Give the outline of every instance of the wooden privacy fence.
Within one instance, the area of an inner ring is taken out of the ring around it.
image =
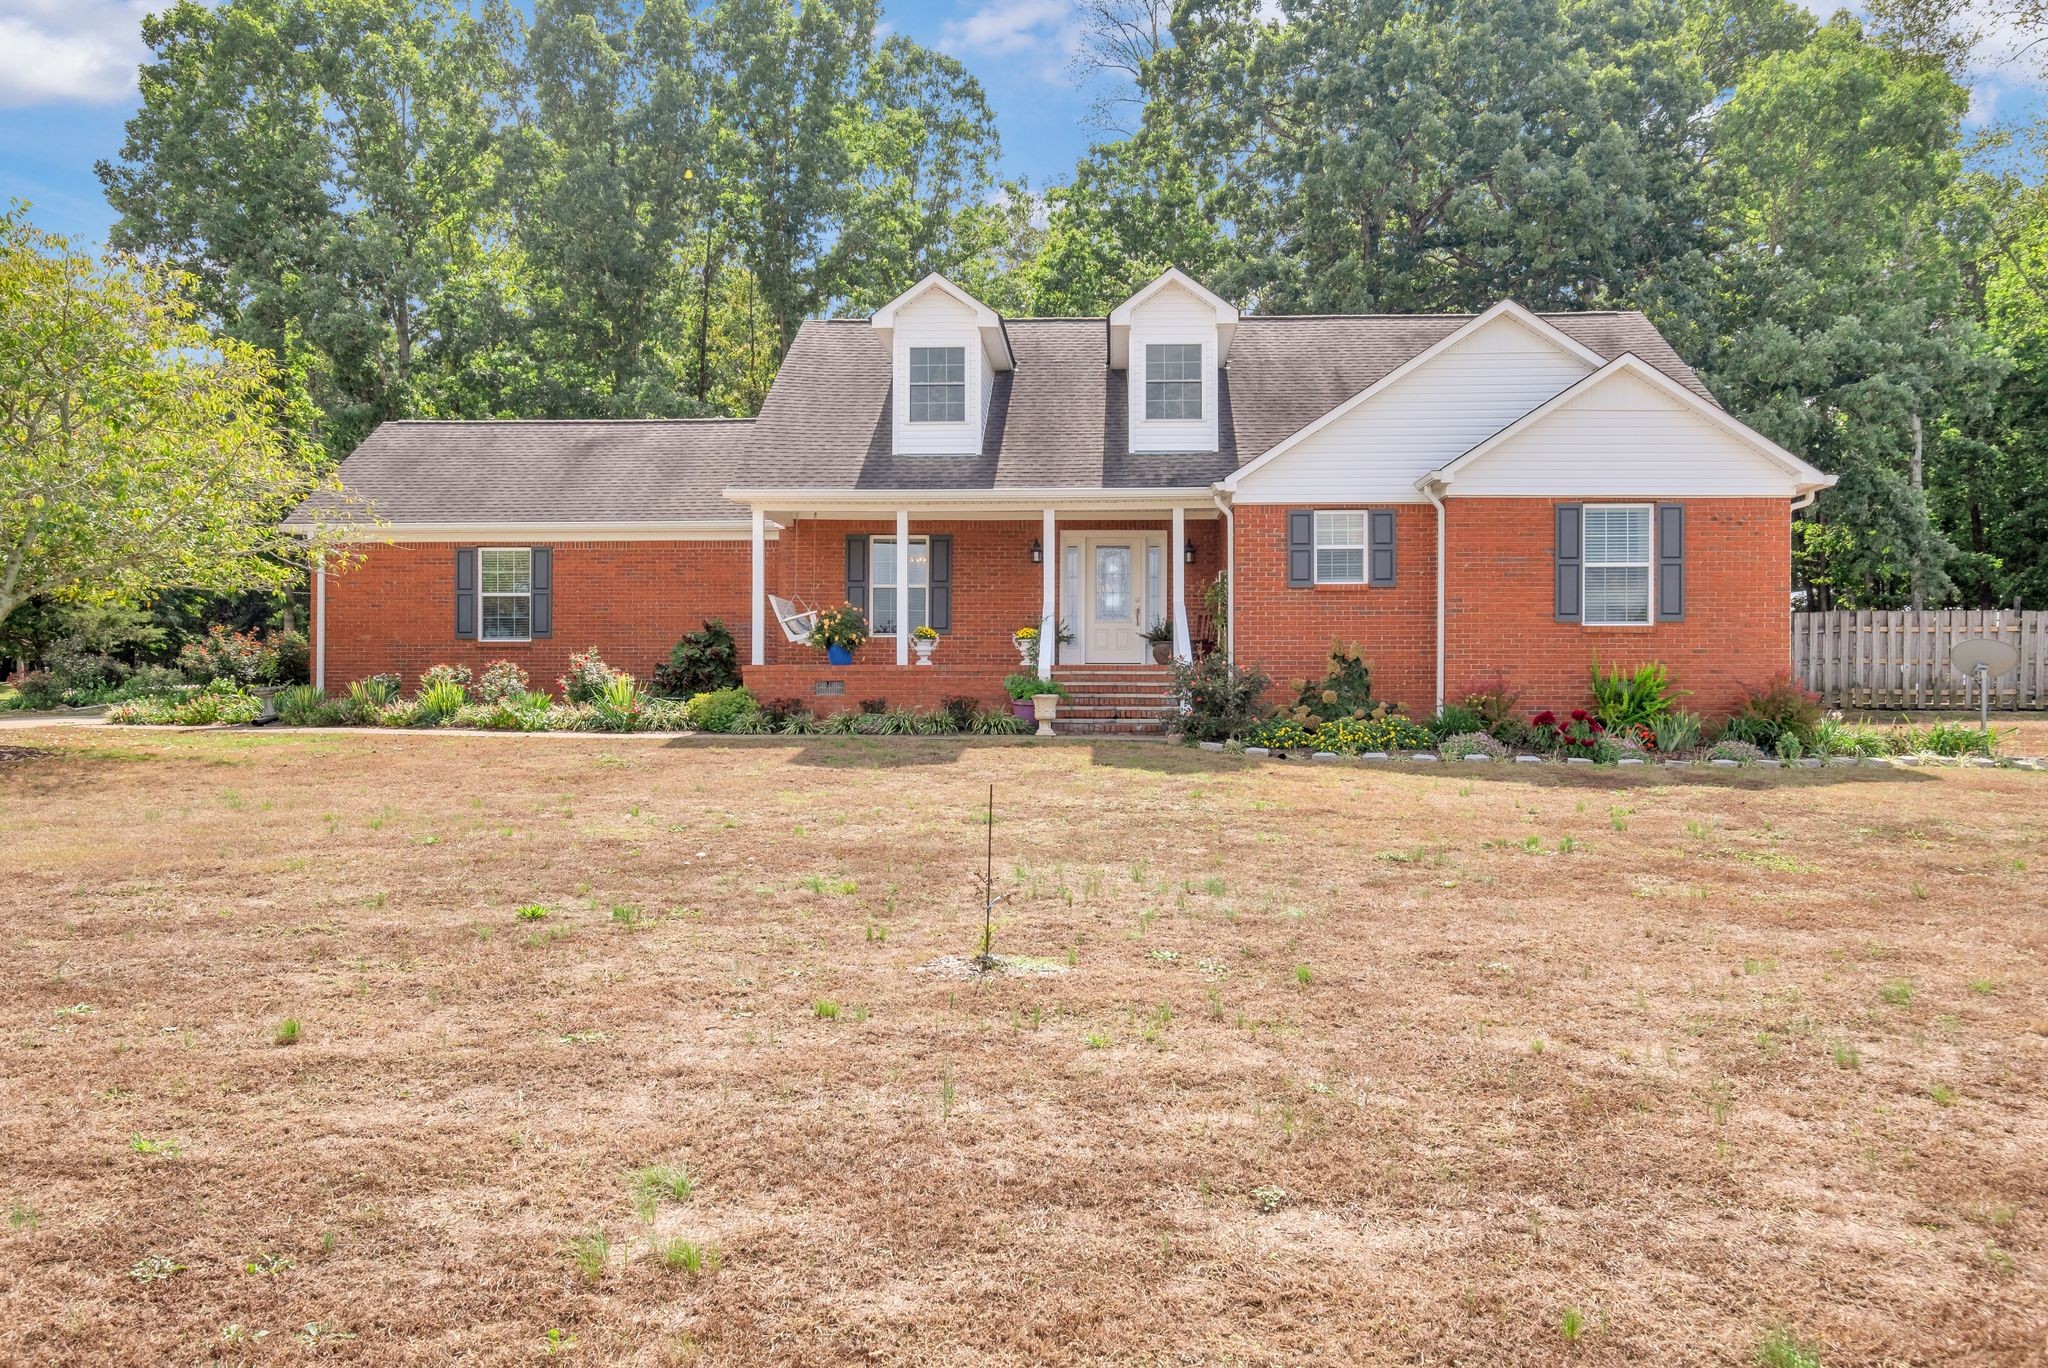
[[[1974,637],[2004,640],[2020,650],[2019,669],[1990,681],[1993,708],[2048,709],[2048,611],[1924,610],[1795,612],[1792,616],[1793,675],[1819,694],[1826,706],[1845,708],[1959,708],[1976,706],[1974,682],[1951,669],[1948,656],[1954,644]]]

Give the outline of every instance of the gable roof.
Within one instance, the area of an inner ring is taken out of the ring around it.
[[[928,293],[936,290],[971,312],[993,369],[1008,370],[1015,362],[1004,326],[1004,320],[991,308],[939,273],[933,272],[874,312],[869,319],[870,326],[885,333],[893,332],[900,310]]]
[[[310,526],[318,515],[332,521],[380,519],[398,531],[409,525],[475,525],[648,523],[749,525],[750,512],[722,496],[742,458],[752,420],[400,420],[381,423],[340,465],[343,494],[315,494],[289,516],[286,526]]]
[[[1801,492],[1834,486],[1838,480],[1734,418],[1717,405],[1703,399],[1633,353],[1625,353],[1480,442],[1440,468],[1423,475],[1415,487],[1453,485],[1457,474],[1567,405],[1583,399],[1621,376],[1632,376],[1750,448],[1787,473]]]
[[[969,456],[892,455],[891,358],[885,337],[861,319],[803,323],[755,424],[742,469],[727,488],[736,495],[805,490],[986,490],[1198,488],[1215,484],[1425,351],[1470,326],[1478,316],[1468,315],[1248,316],[1241,319],[1218,389],[1218,448],[1211,452],[1133,455],[1128,446],[1127,371],[1105,367],[1106,321],[1102,318],[1005,320],[1016,369],[995,376],[983,452]],[[1641,313],[1574,312],[1529,315],[1601,361],[1632,351],[1710,406],[1712,395]]]
[[[1127,367],[1129,359],[1129,331],[1136,310],[1166,289],[1176,287],[1210,311],[1217,330],[1217,364],[1226,364],[1240,315],[1235,307],[1175,267],[1171,267],[1113,309],[1108,316],[1110,365],[1115,368]]]

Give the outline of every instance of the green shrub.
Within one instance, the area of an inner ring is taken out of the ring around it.
[[[113,723],[188,726],[248,723],[262,712],[261,701],[228,681],[218,681],[188,694],[139,700],[111,708],[106,716]]]
[[[614,675],[603,690],[591,703],[596,726],[604,731],[627,732],[636,730],[642,725],[645,694],[631,674],[621,672]]]
[[[1731,760],[1744,765],[1756,764],[1770,757],[1758,746],[1743,739],[1723,739],[1715,744],[1708,753],[1709,760]]]
[[[571,704],[590,704],[609,686],[617,672],[602,660],[597,648],[593,646],[585,652],[571,655],[568,670],[558,681],[564,699]]]
[[[468,699],[463,685],[450,676],[445,675],[426,683],[434,671],[430,670],[426,676],[413,704],[411,725],[439,726],[451,719]]]
[[[1064,686],[1049,678],[1041,679],[1036,673],[1025,671],[1011,674],[1005,677],[1004,684],[1008,696],[1014,700],[1021,701],[1043,694],[1050,694],[1065,700],[1069,695]]]
[[[1462,759],[1473,754],[1483,754],[1495,759],[1507,759],[1511,753],[1508,747],[1488,733],[1481,731],[1472,731],[1448,736],[1437,747],[1438,753],[1448,759]]]
[[[479,700],[490,703],[519,699],[529,692],[528,674],[516,662],[500,659],[488,663],[474,691]]]
[[[758,730],[758,705],[752,693],[743,686],[697,694],[688,700],[684,714],[688,729],[711,733],[729,733]]]
[[[1844,724],[1837,718],[1824,718],[1817,725],[1813,753],[1823,757],[1844,756],[1868,757],[1886,754],[1888,747],[1887,738],[1874,727]]]
[[[1982,731],[1976,725],[1960,722],[1940,721],[1924,727],[1908,726],[1895,729],[1889,738],[1891,751],[1896,754],[1931,754],[1949,757],[1977,756],[1994,757],[1999,746],[1995,734]]]
[[[1298,695],[1290,714],[1300,721],[1328,721],[1343,717],[1363,718],[1373,713],[1376,707],[1372,692],[1372,670],[1357,645],[1333,645],[1328,656],[1325,676],[1321,680],[1301,682],[1298,686]]]
[[[1722,732],[1723,738],[1751,742],[1761,749],[1775,751],[1780,735],[1793,734],[1803,747],[1810,748],[1815,742],[1821,715],[1818,696],[1808,691],[1784,672],[1762,687],[1752,690],[1729,718]]]
[[[16,692],[20,707],[31,710],[45,710],[59,706],[62,700],[62,690],[53,674],[47,670],[32,670],[11,675],[7,682]]]
[[[1225,741],[1252,726],[1260,709],[1260,700],[1272,681],[1257,668],[1237,666],[1219,650],[1190,663],[1175,661],[1171,667],[1171,688],[1174,700],[1163,717],[1167,729],[1190,741]]]
[[[231,631],[219,623],[209,628],[206,637],[186,642],[180,652],[177,664],[189,679],[202,683],[217,679],[226,679],[245,684],[268,680],[277,675],[278,653],[252,633]]]
[[[1343,755],[1383,752],[1428,750],[1436,741],[1428,729],[1400,715],[1376,708],[1374,715],[1363,718],[1342,718],[1327,722],[1305,722],[1291,715],[1276,716],[1246,729],[1242,736],[1244,744],[1288,752],[1325,751]]]
[[[1483,685],[1467,694],[1463,700],[1463,706],[1477,716],[1482,730],[1511,745],[1516,743],[1515,737],[1526,729],[1520,718],[1520,693],[1510,688],[1504,671],[1496,671]]]
[[[687,699],[701,693],[715,692],[740,686],[741,676],[737,646],[731,633],[719,618],[705,620],[701,630],[685,634],[672,649],[668,661],[655,667],[652,678],[653,691],[660,696]]]
[[[941,701],[941,710],[951,719],[953,731],[964,733],[973,731],[975,720],[982,710],[981,701],[972,697],[955,695]]]
[[[1477,710],[1463,703],[1446,703],[1426,725],[1433,735],[1444,738],[1458,735],[1485,732],[1487,728],[1484,719]]]
[[[288,726],[315,726],[332,725],[338,720],[339,708],[326,699],[322,691],[309,684],[298,684],[281,688],[274,697],[273,704],[279,719]]]
[[[441,683],[452,683],[467,691],[473,677],[469,667],[461,664],[435,664],[423,672],[418,683],[421,693]]]
[[[1653,728],[1656,720],[1672,712],[1675,702],[1666,669],[1661,663],[1651,662],[1640,665],[1631,673],[1618,668],[1603,671],[1596,662],[1590,670],[1590,688],[1594,706],[1591,710],[1609,733],[1639,735],[1637,728]]]
[[[273,678],[281,684],[304,684],[310,681],[310,642],[304,633],[293,629],[274,632],[266,639],[266,643],[275,656],[276,662]]]
[[[378,722],[383,709],[396,699],[397,689],[395,682],[384,676],[374,676],[351,682],[347,695],[339,704],[341,720],[345,725],[373,725]]]
[[[1657,718],[1650,724],[1652,741],[1657,751],[1664,754],[1673,755],[1691,750],[1699,744],[1701,732],[1701,720],[1698,714],[1681,710],[1673,710]]]

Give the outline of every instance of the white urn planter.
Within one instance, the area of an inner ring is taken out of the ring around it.
[[[913,638],[911,645],[917,656],[916,665],[929,668],[932,664],[932,656],[938,643],[935,639]]]
[[[1012,641],[1018,651],[1021,663],[1026,666],[1034,665],[1036,638],[1020,636],[1015,636]]]
[[[1040,737],[1051,737],[1056,735],[1051,724],[1056,715],[1059,696],[1053,693],[1043,693],[1032,696],[1032,705],[1034,716],[1038,724],[1035,734]]]

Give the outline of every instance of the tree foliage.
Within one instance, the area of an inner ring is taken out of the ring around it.
[[[0,217],[0,627],[24,604],[84,600],[127,603],[170,587],[225,589],[287,582],[317,537],[305,541],[279,530],[282,517],[319,484],[324,455],[303,433],[308,417],[280,385],[277,369],[262,349],[235,339],[214,339],[197,322],[176,278],[119,262],[103,263],[30,226],[18,210]]]

